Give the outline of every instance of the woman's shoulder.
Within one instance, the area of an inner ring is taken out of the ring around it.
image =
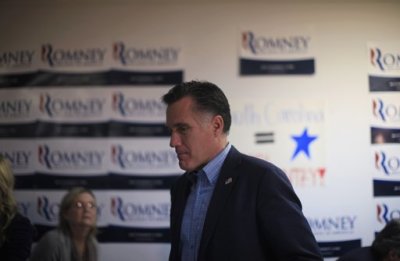
[[[29,226],[31,227],[32,225],[29,219],[18,212],[17,212],[11,222],[10,225],[25,226]]]
[[[66,237],[62,233],[59,229],[55,228],[55,229],[50,230],[43,235],[35,246],[34,246],[31,258],[31,261],[44,261],[65,260],[69,260],[69,250],[71,246]]]
[[[26,260],[29,256],[34,235],[34,228],[29,219],[18,213],[16,213],[12,219],[10,223],[5,232],[6,242],[2,247],[4,252],[0,254],[1,255],[5,255],[6,260]]]
[[[7,230],[12,234],[19,233],[28,234],[33,236],[35,231],[33,226],[28,218],[17,212],[11,221],[9,226]]]
[[[57,228],[50,230],[44,234],[40,240],[39,239],[39,243],[43,242],[47,245],[62,245],[66,243],[66,237],[62,232],[62,231]]]

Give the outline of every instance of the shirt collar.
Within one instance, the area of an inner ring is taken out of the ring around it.
[[[218,177],[223,164],[231,148],[231,144],[229,142],[226,147],[219,153],[208,163],[204,166],[202,170],[204,171],[209,182],[214,185],[215,184]]]

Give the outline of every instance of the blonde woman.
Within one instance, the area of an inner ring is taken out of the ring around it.
[[[24,261],[28,259],[30,253],[34,232],[33,227],[28,219],[17,212],[17,205],[13,194],[14,182],[14,176],[9,161],[0,155],[0,260],[9,261]]]
[[[97,253],[96,226],[97,210],[95,196],[89,189],[78,187],[70,190],[63,198],[61,202],[59,214],[59,224],[57,228],[46,233],[34,249],[32,254],[31,261],[97,261]]]

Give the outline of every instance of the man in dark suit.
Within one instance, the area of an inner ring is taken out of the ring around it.
[[[322,260],[317,243],[302,212],[301,204],[284,172],[269,162],[242,154],[228,142],[228,135],[231,123],[230,107],[226,96],[216,85],[206,82],[191,81],[174,86],[168,93],[163,96],[163,101],[167,104],[166,123],[171,132],[170,145],[175,149],[179,162],[179,167],[186,171],[171,188],[171,244],[170,261],[271,261]]]

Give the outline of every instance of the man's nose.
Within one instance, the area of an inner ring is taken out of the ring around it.
[[[178,135],[174,132],[171,133],[170,142],[170,147],[174,148],[175,147],[179,145],[180,145],[180,139],[179,135]]]

